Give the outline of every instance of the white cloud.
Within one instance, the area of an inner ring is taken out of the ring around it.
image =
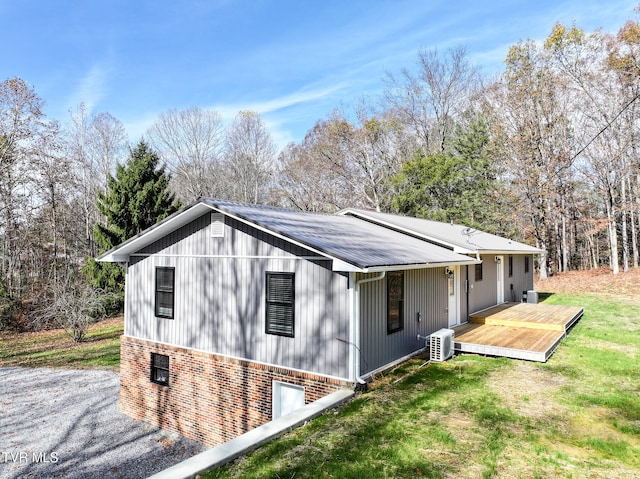
[[[69,107],[74,107],[83,101],[89,112],[93,111],[105,96],[107,91],[107,81],[109,74],[109,69],[102,64],[94,64],[77,83],[75,91],[70,95],[69,102]]]

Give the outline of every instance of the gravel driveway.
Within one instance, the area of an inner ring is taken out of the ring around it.
[[[0,479],[35,478],[144,478],[205,450],[204,446],[127,417],[119,411],[119,375],[113,372],[98,370],[67,370],[38,368],[0,367]]]

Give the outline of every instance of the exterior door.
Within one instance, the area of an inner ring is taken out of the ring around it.
[[[496,256],[497,280],[497,304],[500,304],[504,302],[504,277],[503,256]]]
[[[451,327],[456,326],[460,324],[459,313],[459,266],[452,266],[447,269],[447,283],[448,305],[448,326]]]

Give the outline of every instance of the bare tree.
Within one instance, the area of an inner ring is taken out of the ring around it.
[[[25,214],[28,210],[29,192],[27,182],[27,174],[36,143],[46,128],[44,115],[42,111],[42,100],[38,97],[33,88],[21,79],[17,77],[0,82],[0,279],[1,287],[10,302],[21,298],[24,280],[28,277],[24,265],[25,254],[22,230],[26,225]]]
[[[89,286],[87,282],[75,276],[69,276],[63,280],[53,284],[43,293],[45,297],[38,308],[30,314],[31,323],[36,330],[51,326],[61,328],[77,342],[84,341],[90,325],[105,317],[105,310],[103,305],[104,295],[99,291]]]
[[[72,160],[76,189],[76,197],[69,196],[69,202],[74,200],[78,202],[82,210],[85,247],[84,255],[95,256],[96,250],[93,235],[93,226],[100,218],[96,205],[98,194],[106,192],[107,180],[127,152],[127,137],[121,122],[108,113],[90,114],[82,102],[70,115],[70,120],[64,131],[65,148],[67,157]]]
[[[455,124],[454,119],[467,108],[473,93],[477,91],[480,79],[478,69],[469,62],[465,47],[457,47],[448,50],[443,54],[436,49],[420,51],[418,57],[418,69],[416,74],[404,69],[399,78],[388,73],[387,80],[388,85],[385,95],[388,106],[403,125],[411,131],[417,146],[426,154],[446,152]]]
[[[227,175],[227,181],[230,188],[230,198],[240,201],[258,203],[263,202],[268,199],[271,186],[270,182],[276,155],[276,147],[262,119],[258,113],[250,111],[241,111],[235,118],[226,136],[225,160],[225,168]]]
[[[226,186],[221,177],[221,161],[224,143],[224,131],[219,112],[212,110],[205,110],[195,107],[184,110],[170,110],[161,114],[159,118],[148,131],[147,135],[151,144],[166,164],[172,176],[172,187],[180,201],[188,204],[200,196],[223,196]]]

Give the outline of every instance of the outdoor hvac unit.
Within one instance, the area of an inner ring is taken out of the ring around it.
[[[454,330],[450,329],[442,329],[435,332],[430,335],[430,360],[432,361],[441,362],[446,360],[453,356],[454,350]]]
[[[537,304],[538,302],[538,292],[533,290],[529,290],[527,293],[527,301],[525,302],[532,304]]]

